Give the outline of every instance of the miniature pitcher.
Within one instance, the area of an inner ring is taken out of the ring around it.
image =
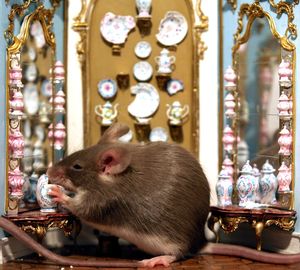
[[[164,48],[160,53],[160,56],[156,56],[155,59],[155,61],[158,65],[158,73],[167,73],[167,74],[172,72],[172,64],[174,64],[176,59],[176,57],[174,56],[169,56],[169,50],[168,50]]]

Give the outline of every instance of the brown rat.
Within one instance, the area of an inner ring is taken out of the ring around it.
[[[54,188],[50,193],[61,204],[90,225],[100,230],[127,240],[148,253],[158,257],[131,264],[150,267],[160,264],[167,266],[174,261],[192,253],[196,253],[200,249],[202,253],[239,256],[264,262],[286,264],[300,262],[300,254],[292,255],[273,254],[233,245],[207,243],[204,233],[205,224],[209,211],[209,201],[210,193],[208,181],[196,159],[188,152],[179,146],[160,142],[143,145],[138,145],[119,142],[118,138],[127,133],[128,127],[116,123],[105,132],[98,144],[70,155],[49,169],[47,173],[52,183],[62,185],[67,189],[74,192],[74,197],[69,197],[58,188]],[[93,265],[111,267],[129,267],[128,262],[105,262],[97,261]],[[87,265],[85,261],[66,263],[67,258],[51,258],[60,264]],[[30,246],[38,252],[49,258],[49,253],[43,254],[40,250],[42,246]],[[7,224],[0,219],[0,225],[6,229]],[[17,231],[18,236],[26,233]]]

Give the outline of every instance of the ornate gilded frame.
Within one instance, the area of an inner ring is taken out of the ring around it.
[[[44,33],[46,43],[50,46],[53,52],[52,54],[51,65],[54,66],[55,61],[55,57],[56,43],[54,34],[51,30],[52,26],[52,22],[55,10],[60,0],[51,1],[53,5],[51,9],[46,9],[43,4],[38,1],[33,1],[29,0],[25,1],[23,5],[13,5],[8,17],[9,23],[8,27],[4,34],[6,40],[8,45],[6,51],[7,56],[6,67],[7,72],[6,75],[6,106],[7,110],[6,117],[6,138],[8,138],[9,132],[10,120],[8,111],[9,105],[9,78],[10,60],[12,56],[18,54],[25,43],[28,37],[29,33],[29,28],[32,21],[37,20],[41,23]],[[16,161],[13,157],[13,159],[9,158],[8,141],[7,139],[6,148],[6,162],[7,166],[6,175],[6,211],[14,213],[18,210],[18,199],[12,198],[11,200],[9,197],[8,184],[8,175],[9,169],[7,168],[13,169],[17,166],[19,166],[20,159]],[[14,21],[16,16],[24,17],[20,30],[20,33],[17,35],[14,34]],[[32,3],[37,3],[37,8],[33,12],[28,15],[24,16],[25,11],[27,10]]]
[[[83,106],[84,114],[83,120],[84,126],[84,145],[89,147],[90,142],[86,135],[89,130],[90,126],[89,122],[87,120],[90,116],[87,104],[89,104],[90,97],[89,72],[88,54],[89,40],[89,25],[90,21],[96,1],[96,0],[87,1],[85,0],[81,0],[81,9],[77,17],[74,18],[73,30],[79,33],[80,39],[77,44],[77,52],[79,61],[81,65],[82,77],[82,88],[86,90],[83,91],[83,98],[84,102]],[[186,3],[195,14],[192,14],[194,24],[193,27],[193,47],[197,49],[197,53],[193,57],[193,90],[192,88],[193,96],[193,102],[192,135],[194,153],[196,157],[198,157],[199,151],[199,76],[199,61],[204,58],[204,53],[207,47],[202,39],[202,33],[208,30],[208,17],[205,16],[201,8],[201,0],[196,0],[196,7],[193,6],[192,0],[185,0]]]
[[[296,46],[291,40],[297,37],[297,30],[296,26],[293,22],[294,18],[294,13],[293,6],[299,4],[299,0],[296,0],[291,4],[281,1],[277,5],[273,0],[269,0],[269,4],[280,17],[284,12],[287,16],[287,27],[283,36],[277,31],[275,22],[271,15],[263,9],[258,0],[253,3],[251,4],[246,3],[241,5],[238,14],[238,26],[236,31],[234,34],[234,44],[232,48],[232,66],[237,75],[238,75],[236,54],[240,46],[248,41],[252,24],[256,18],[261,18],[265,17],[267,19],[272,34],[278,41],[283,49],[293,53],[292,69],[295,70],[296,57],[295,53]],[[238,176],[237,155],[237,140],[235,140],[232,158],[234,165],[234,181],[236,181]],[[294,190],[294,155],[292,155],[288,163],[292,164],[292,190]],[[232,128],[236,139],[238,135],[238,126],[236,117],[232,122]],[[294,194],[292,194],[292,198],[288,198],[289,204],[289,208],[293,208],[294,199],[293,198]],[[294,96],[295,90],[295,75],[294,73],[291,95]],[[293,153],[295,150],[295,130],[292,128],[293,138]],[[290,122],[290,126],[295,120],[295,103],[293,109],[293,118]],[[239,89],[237,84],[237,89],[234,94],[237,102]],[[246,15],[247,19],[246,27],[244,28],[243,20]],[[286,202],[287,198],[285,197],[281,199]],[[234,200],[237,199],[235,193]],[[221,155],[223,160],[225,156]],[[238,113],[236,108],[236,113]]]

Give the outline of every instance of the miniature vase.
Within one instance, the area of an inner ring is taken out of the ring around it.
[[[27,201],[30,203],[36,203],[37,201],[36,193],[38,178],[39,178],[38,175],[39,174],[33,173],[32,174],[29,178],[30,187],[28,191],[27,197]]]
[[[234,71],[230,65],[226,70],[224,74],[225,85],[225,89],[228,91],[232,91],[236,89],[236,81],[237,77]]]
[[[241,206],[245,206],[249,203],[255,203],[256,195],[256,179],[253,174],[253,169],[248,160],[244,166],[243,167],[240,175],[237,181],[236,187],[238,192],[239,201],[239,205]]]
[[[232,130],[228,124],[224,129],[223,132],[223,136],[222,141],[224,145],[224,150],[228,152],[229,153],[231,153],[233,149],[233,145],[235,141],[234,135]]]
[[[225,206],[232,205],[232,201],[233,185],[229,174],[227,170],[223,167],[219,175],[217,184],[216,185],[216,190],[218,201],[218,206]]]
[[[225,106],[225,116],[231,119],[236,115],[235,110],[235,105],[236,105],[234,96],[230,93],[228,93],[225,98],[224,104]]]
[[[233,161],[227,156],[229,155],[226,155],[224,161],[223,159],[222,168],[224,167],[224,168],[228,173],[230,177],[230,179],[232,182],[233,184],[233,179],[234,169],[233,165],[234,165]]]
[[[55,65],[54,66],[54,83],[59,83],[63,81],[64,81],[65,77],[65,72],[63,63],[60,61],[56,61]]]
[[[253,168],[252,173],[254,177],[255,181],[255,202],[259,203],[261,198],[260,193],[260,188],[259,186],[261,174],[256,164],[253,164]]]
[[[55,125],[55,126],[53,134],[54,142],[54,147],[56,150],[60,150],[64,148],[65,139],[66,135],[66,129],[63,123],[61,122],[60,122]]]
[[[278,100],[278,106],[277,104],[278,114],[280,119],[284,119],[285,120],[290,119],[291,115],[290,112],[290,101],[287,95],[282,91],[282,92]]]
[[[13,198],[16,198],[21,199],[23,196],[23,192],[24,176],[22,172],[20,170],[18,165],[14,170],[9,170],[8,173],[8,182],[9,196]]]
[[[285,124],[284,126],[279,133],[280,135],[278,139],[278,143],[280,147],[279,152],[278,152],[280,155],[287,156],[291,155],[292,151],[292,135],[291,133],[287,128]]]
[[[136,1],[136,6],[138,10],[138,17],[148,17],[150,16],[150,12],[152,1],[153,0],[136,0],[135,3]]]
[[[61,114],[65,113],[64,104],[65,106],[65,95],[63,91],[61,90],[59,90],[56,94],[54,98],[54,112],[57,113],[61,113]]]
[[[12,99],[9,102],[10,106],[10,110],[9,114],[12,116],[19,117],[17,118],[22,118],[23,114],[24,107],[23,96],[21,91],[16,91],[13,95]]]
[[[57,203],[52,201],[52,198],[49,194],[48,196],[49,189],[57,185],[47,183],[49,182],[48,181],[48,176],[44,174],[40,176],[37,182],[36,191],[36,195],[37,201],[40,207],[41,207],[40,211],[43,212],[56,212],[57,210]],[[63,188],[59,186],[60,187],[63,191]]]
[[[260,184],[259,182],[260,187],[261,199],[261,203],[266,204],[276,204],[276,193],[278,185],[277,177],[274,174],[275,170],[268,160],[267,160],[262,167],[261,171],[262,175],[260,179]]]
[[[9,148],[11,156],[15,158],[22,158],[24,155],[24,151],[25,143],[24,138],[22,134],[19,130],[14,130],[9,133]]]
[[[165,47],[160,53],[160,56],[156,56],[155,59],[155,61],[158,65],[158,73],[168,74],[172,72],[172,64],[174,64],[176,59],[176,57],[174,56],[170,56],[169,53],[169,49],[168,51]]]
[[[280,86],[287,88],[289,88],[290,87],[292,83],[291,79],[292,75],[292,71],[293,73],[291,66],[289,62],[282,59],[281,63],[280,64],[278,69],[279,81]]]
[[[279,169],[278,170],[277,181],[278,179],[278,191],[281,192],[290,191],[290,184],[292,179],[291,178],[291,172],[290,168],[286,165],[284,161],[283,161]]]

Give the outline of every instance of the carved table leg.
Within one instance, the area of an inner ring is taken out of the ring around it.
[[[255,228],[256,240],[256,249],[260,251],[261,249],[262,244],[261,240],[262,232],[263,231],[265,226],[263,222],[259,222],[253,221],[252,227],[253,226]]]
[[[219,241],[219,235],[214,229],[215,222],[216,224],[219,220],[219,218],[213,215],[212,214],[208,220],[207,225],[208,223],[208,228],[213,232],[215,236],[216,242],[217,244]]]

